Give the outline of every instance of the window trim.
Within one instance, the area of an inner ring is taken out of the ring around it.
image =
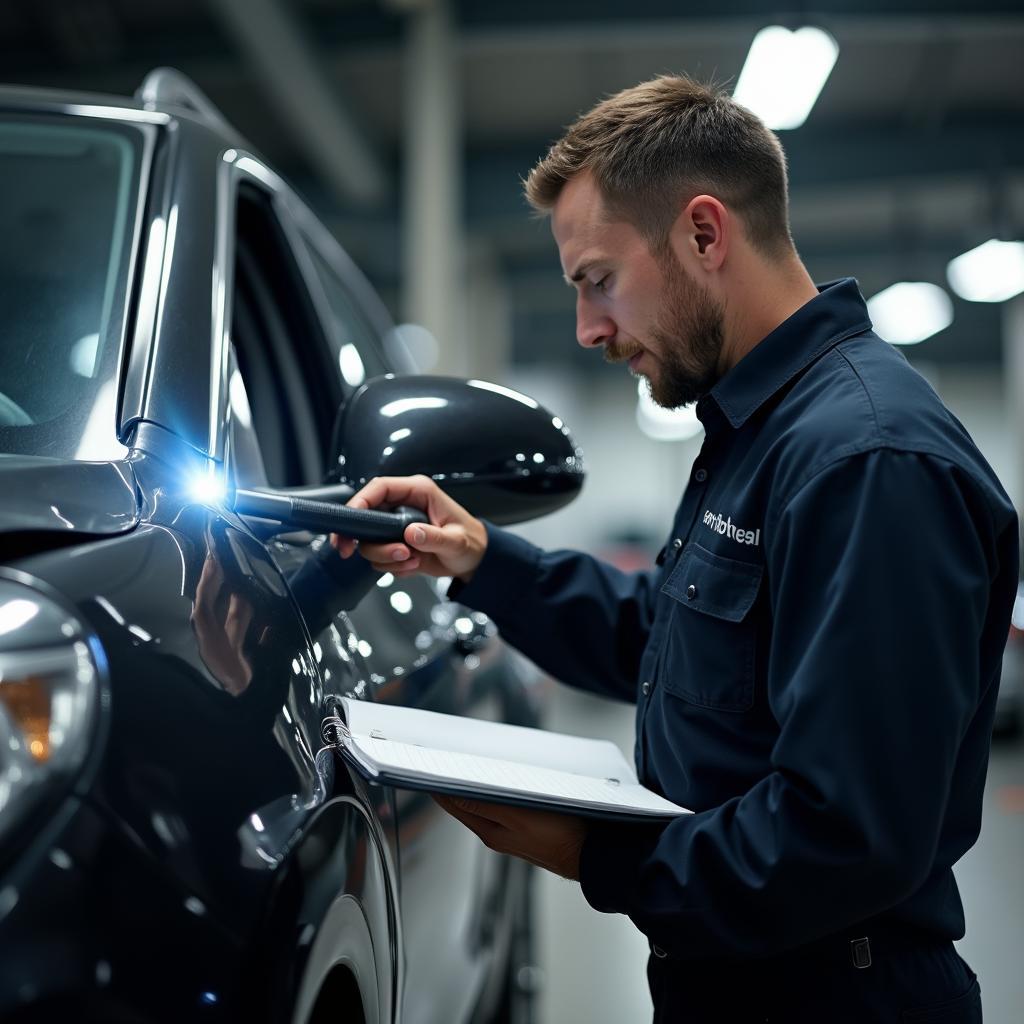
[[[298,220],[314,217],[280,177],[255,156],[243,150],[229,149],[224,153],[219,175],[214,300],[214,343],[211,358],[211,396],[216,395],[216,412],[211,408],[211,425],[210,453],[216,459],[224,463],[229,449],[229,352],[233,343],[230,333],[234,310],[235,279],[234,274],[237,258],[237,214],[241,190],[250,186],[268,200],[269,212],[281,232],[286,257],[293,260],[299,276],[299,285],[304,288],[313,306],[312,314],[321,332],[325,326],[324,312],[327,302],[298,228]],[[340,402],[343,392],[340,372],[331,359],[336,386],[330,389]]]

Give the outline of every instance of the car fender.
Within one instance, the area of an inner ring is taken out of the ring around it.
[[[321,998],[331,998],[329,981],[340,967],[350,972],[357,985],[367,1024],[395,1024],[398,1019],[398,998],[401,981],[401,942],[396,871],[380,824],[356,794],[332,798],[314,816],[282,867],[271,914],[265,922],[256,971],[257,977],[264,966],[279,976],[273,984],[285,1005],[294,1007],[290,1018],[293,1024],[305,1024]]]

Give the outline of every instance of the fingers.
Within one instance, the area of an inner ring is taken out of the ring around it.
[[[347,507],[367,509],[385,505],[408,505],[425,510],[433,518],[432,506],[437,505],[437,495],[444,495],[435,483],[426,476],[419,475],[407,477],[376,477],[368,483],[347,502]],[[354,553],[358,545],[353,539],[337,534],[331,534],[331,543],[343,558],[348,558]],[[372,549],[363,551],[364,556],[371,562],[384,562],[389,561],[379,544]],[[410,553],[406,550],[403,557],[408,558]]]
[[[245,635],[253,618],[254,612],[252,605],[239,593],[232,592],[230,598],[227,612],[224,623],[225,633],[231,646],[240,652],[243,648]]]
[[[382,505],[408,505],[427,510],[431,499],[436,499],[437,494],[442,493],[434,481],[423,475],[402,477],[377,477],[368,482],[348,503],[350,507],[363,508],[376,508]]]
[[[442,526],[423,524],[412,524],[406,528],[403,538],[408,546],[422,552],[434,553],[441,556],[455,554],[464,546],[464,531],[457,527],[447,528]]]
[[[473,812],[472,808],[476,806],[475,802],[459,798],[449,797],[436,794],[431,794],[436,803],[445,811],[472,831],[490,848],[494,848],[503,826],[489,819]]]
[[[487,545],[487,537],[485,525],[443,492],[433,480],[421,475],[409,477],[383,477],[372,480],[348,502],[351,507],[372,508],[382,505],[406,505],[426,510],[429,522],[425,524],[413,524],[406,528],[402,541],[357,544],[350,538],[333,535],[330,543],[347,559],[356,549],[377,571],[403,577],[418,571],[435,576],[471,576],[480,562]]]

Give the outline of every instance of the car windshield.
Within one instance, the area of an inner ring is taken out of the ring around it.
[[[23,119],[0,115],[0,452],[89,460],[115,458],[124,453],[116,438],[117,375],[123,331],[132,234],[135,222],[142,134],[136,129],[100,121],[73,122],[71,118]]]

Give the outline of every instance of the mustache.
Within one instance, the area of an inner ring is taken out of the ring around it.
[[[604,348],[604,359],[607,363],[613,364],[625,362],[644,351],[643,347],[635,343],[626,343],[620,344],[612,342],[606,342]]]

